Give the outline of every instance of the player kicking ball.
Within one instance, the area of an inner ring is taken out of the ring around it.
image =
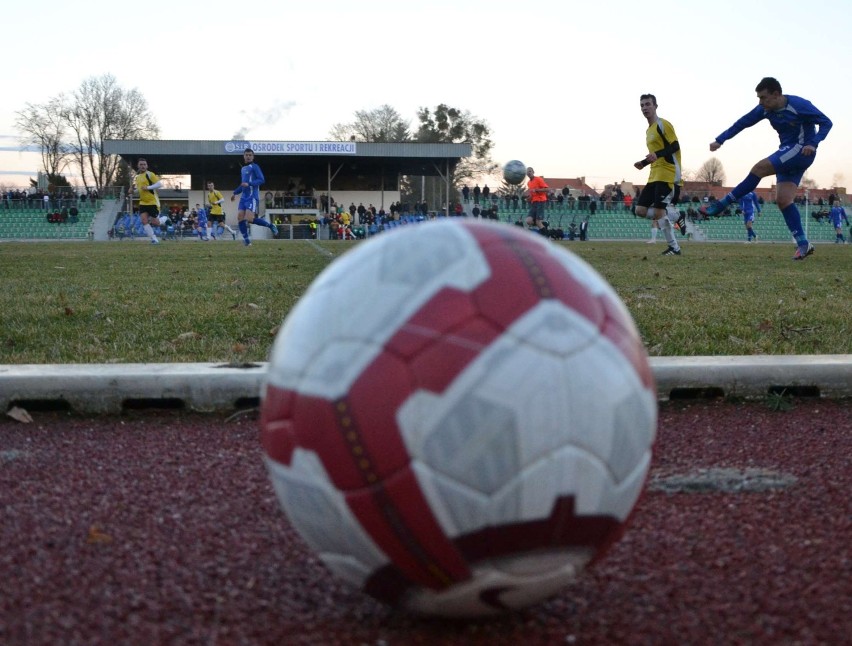
[[[797,245],[793,260],[802,260],[814,252],[814,246],[808,241],[803,228],[800,213],[794,201],[799,184],[805,172],[814,163],[817,145],[824,140],[832,126],[832,121],[809,101],[797,96],[783,94],[780,83],[773,77],[764,77],[755,88],[759,104],[711,142],[709,148],[712,153],[744,129],[753,126],[766,118],[779,135],[780,147],[776,152],[755,164],[746,178],[721,200],[698,210],[705,216],[714,216],[722,212],[728,205],[737,201],[756,188],[762,178],[776,175],[776,202]]]

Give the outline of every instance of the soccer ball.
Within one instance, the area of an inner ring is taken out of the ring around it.
[[[262,392],[261,423],[264,457],[274,490],[291,524],[332,572],[386,603],[421,614],[470,617],[525,607],[555,594],[619,537],[643,487],[649,467],[656,426],[656,389],[646,354],[631,317],[612,288],[585,261],[536,235],[505,224],[446,219],[386,232],[348,252],[320,274],[288,316],[275,339]]]
[[[504,165],[503,170],[503,176],[505,181],[510,184],[515,185],[521,184],[526,176],[526,166],[521,161],[515,160],[511,160]]]

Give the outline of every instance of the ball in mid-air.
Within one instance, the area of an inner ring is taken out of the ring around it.
[[[524,607],[554,595],[619,537],[643,487],[650,463],[657,413],[655,385],[643,346],[631,317],[612,288],[591,267],[570,252],[522,229],[504,224],[460,221],[452,218],[385,232],[349,251],[320,274],[287,317],[275,340],[263,389],[261,424],[264,455],[274,490],[291,524],[331,571],[380,600],[417,613],[450,616],[479,616]]]
[[[523,182],[526,176],[526,166],[521,161],[515,160],[511,160],[504,165],[503,170],[503,177],[506,182],[513,185],[517,185]]]

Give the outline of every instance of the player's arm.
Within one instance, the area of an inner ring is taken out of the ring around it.
[[[147,191],[151,191],[162,188],[162,181],[158,175],[150,173],[146,173],[146,180],[150,183],[145,187]]]
[[[744,129],[755,125],[765,118],[766,115],[764,109],[759,105],[750,112],[739,119],[728,129],[715,138],[715,139],[710,145],[710,150],[715,152],[726,141],[732,138]]]
[[[263,173],[258,165],[254,163],[252,178],[249,183],[252,187],[258,187],[265,183],[265,178]]]
[[[679,142],[675,140],[658,150],[649,152],[645,159],[638,161],[634,165],[637,169],[641,169],[657,160],[659,158],[663,158],[670,163],[673,163],[673,155],[680,150]]]
[[[680,146],[678,141],[674,140],[667,145],[663,148],[654,152],[657,158],[663,158],[670,163],[673,163],[674,159],[673,156],[676,152],[680,151]]]
[[[806,146],[811,146],[815,149],[827,136],[833,125],[832,121],[823,113],[807,100],[803,100],[800,105],[796,106],[798,112],[807,122],[815,124],[817,127],[812,136],[808,137],[804,144]]]

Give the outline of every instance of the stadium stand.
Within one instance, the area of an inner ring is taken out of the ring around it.
[[[572,223],[578,228],[584,219],[588,218],[588,240],[642,240],[648,238],[650,223],[646,219],[636,217],[621,204],[609,209],[599,207],[593,215],[587,210],[549,204],[545,214],[551,229],[562,229],[566,236]],[[742,219],[738,214],[726,217],[712,218],[691,223],[705,241],[746,241],[746,233]],[[775,204],[765,204],[761,214],[756,217],[754,225],[760,242],[790,242],[791,237],[780,211]],[[811,211],[807,217],[807,233],[812,242],[835,242],[835,230],[826,219],[815,220]],[[526,208],[501,207],[499,220],[510,223],[523,222],[527,214]],[[803,212],[803,224],[806,217]]]
[[[72,209],[68,207],[46,210],[42,207],[33,207],[22,204],[6,203],[0,209],[0,239],[87,239],[96,213],[100,207],[100,202],[87,201],[74,207],[77,211],[76,216]]]

